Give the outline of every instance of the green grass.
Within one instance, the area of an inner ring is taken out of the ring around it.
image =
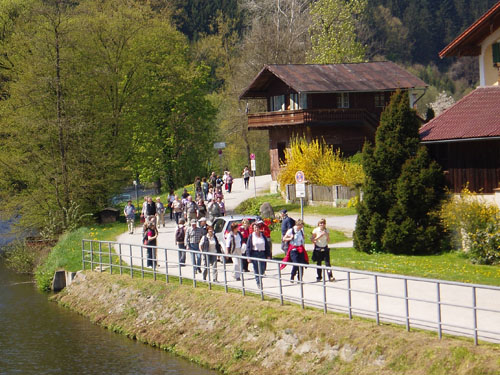
[[[121,222],[111,223],[112,224],[95,225],[91,227],[82,227],[72,232],[64,234],[60,237],[58,242],[54,247],[43,264],[38,267],[35,273],[35,278],[39,289],[47,291],[51,289],[51,282],[55,271],[61,269],[73,272],[82,269],[82,239],[107,240],[115,240],[117,236],[127,230],[125,223]]]
[[[254,215],[258,215],[260,206],[265,202],[270,203],[276,214],[282,209],[286,209],[291,212],[300,212],[300,204],[291,203],[287,204],[280,194],[268,194],[246,200],[236,207],[235,212],[241,214]],[[338,216],[352,215],[356,214],[355,208],[342,207],[320,206],[304,206],[304,214],[309,214],[329,216]]]
[[[482,265],[471,264],[469,260],[459,253],[455,252],[444,253],[439,255],[419,256],[411,256],[387,254],[383,253],[369,254],[357,251],[352,248],[335,248],[330,252],[331,264],[334,266],[370,271],[446,280],[478,284],[482,284],[500,286],[500,266]]]
[[[343,232],[335,230],[330,230],[330,243],[335,243],[342,242],[350,240]],[[281,243],[281,230],[278,226],[273,230],[271,232],[271,243]],[[311,238],[313,227],[305,224],[304,229],[305,240],[306,244],[312,244]]]

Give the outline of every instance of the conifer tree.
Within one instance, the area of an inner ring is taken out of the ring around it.
[[[363,188],[363,199],[358,208],[358,218],[354,235],[354,245],[356,249],[367,252],[384,251],[395,253],[419,254],[438,251],[443,237],[439,221],[435,213],[444,195],[444,181],[442,173],[438,165],[430,159],[424,147],[419,145],[418,131],[420,122],[415,111],[409,107],[408,93],[398,92],[392,98],[390,103],[381,116],[381,124],[377,131],[375,145],[366,144],[363,151],[363,166],[366,176]]]

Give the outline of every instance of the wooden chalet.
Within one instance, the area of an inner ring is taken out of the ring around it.
[[[340,149],[344,155],[351,155],[361,150],[365,140],[374,141],[375,132],[379,124],[380,115],[391,96],[397,90],[411,90],[410,101],[415,102],[424,91],[427,84],[392,62],[372,62],[367,63],[322,65],[308,64],[266,65],[240,96],[241,100],[257,99],[264,100],[268,111],[248,114],[248,130],[259,129],[269,131],[271,172],[272,178],[276,179],[280,164],[284,160],[285,150],[289,145],[291,138],[296,135],[303,135],[309,139],[324,138],[327,144]]]
[[[473,191],[488,194],[494,193],[494,190],[500,187],[500,24],[500,2],[498,2],[472,25],[440,52],[440,57],[453,56],[478,56],[480,69],[480,81],[482,86],[473,91],[420,129],[421,140],[428,148],[432,156],[440,163],[446,174],[448,186],[452,191],[459,193],[466,185]]]

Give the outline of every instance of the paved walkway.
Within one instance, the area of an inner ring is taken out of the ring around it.
[[[408,321],[411,327],[435,330],[440,316],[443,332],[469,336],[473,333],[475,319],[480,337],[486,340],[500,343],[500,288],[475,288],[450,284],[443,282],[438,288],[436,283],[430,280],[413,280],[409,281],[389,275],[374,275],[360,271],[334,268],[335,282],[316,282],[316,271],[310,267],[304,271],[304,279],[302,284],[289,282],[291,267],[287,266],[283,271],[278,271],[278,264],[270,264],[263,282],[263,294],[279,298],[280,292],[284,299],[319,307],[327,306],[329,310],[348,312],[350,307],[352,314],[375,318],[378,312],[380,320],[405,324],[407,311],[410,317]],[[175,223],[168,220],[165,228],[159,228],[158,247],[172,250],[158,249],[159,268],[156,272],[201,281],[201,275],[193,273],[191,256],[187,256],[187,267],[178,267],[178,255],[174,241]],[[120,252],[124,255],[123,261],[127,263],[129,250],[133,258],[132,262],[134,266],[141,267],[141,251],[141,243],[142,235],[139,231],[132,235],[125,233],[117,237],[117,242],[122,243]],[[232,264],[227,265],[224,273],[223,265],[219,263],[219,282],[226,278],[229,287],[260,293],[254,280],[253,272],[244,274],[242,281],[236,281],[232,276]],[[236,179],[233,186],[234,193],[225,195],[228,213],[242,201],[254,195],[253,180],[251,180],[250,190],[244,191],[242,179]],[[270,176],[260,176],[256,178],[258,194],[268,192]],[[475,290],[476,310],[450,305],[471,306]],[[274,245],[273,254],[282,253],[278,245]],[[317,218],[307,217],[306,222],[314,224]],[[333,222],[332,218],[327,218],[328,226]],[[164,267],[168,258],[168,268]]]

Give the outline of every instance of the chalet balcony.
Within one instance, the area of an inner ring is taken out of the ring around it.
[[[265,129],[276,126],[313,125],[327,124],[337,122],[348,122],[353,121],[360,122],[364,122],[374,127],[378,126],[379,120],[377,116],[363,109],[357,109],[347,108],[345,109],[315,109],[293,110],[286,111],[264,112],[248,114],[248,127],[251,129]]]

